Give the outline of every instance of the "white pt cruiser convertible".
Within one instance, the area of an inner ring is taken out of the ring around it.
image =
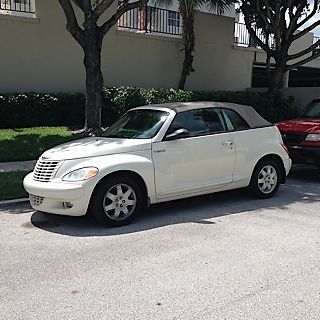
[[[267,198],[273,196],[278,190],[280,183],[284,183],[291,166],[291,161],[278,129],[260,116],[252,107],[226,103],[203,102],[175,103],[145,106],[132,109],[123,116],[100,137],[90,137],[57,146],[43,153],[37,162],[33,172],[27,175],[24,180],[24,188],[29,193],[31,205],[36,210],[60,215],[81,216],[87,213],[92,214],[99,222],[112,226],[120,226],[131,222],[141,210],[151,204],[221,191],[246,187],[258,198]]]

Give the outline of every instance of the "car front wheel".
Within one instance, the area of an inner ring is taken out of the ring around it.
[[[257,164],[255,168],[251,179],[250,186],[251,191],[256,197],[261,198],[269,198],[273,196],[278,190],[280,183],[281,178],[280,176],[281,172],[279,166],[276,161],[270,160],[263,160]]]
[[[97,186],[93,194],[90,204],[89,211],[97,221],[105,225],[114,227],[126,225],[132,221],[139,213],[142,209],[144,201],[143,200],[145,196],[139,183],[134,178],[121,175],[118,175],[107,178]]]

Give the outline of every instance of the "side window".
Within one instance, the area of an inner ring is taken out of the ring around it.
[[[228,129],[233,131],[236,130],[241,130],[250,129],[250,127],[248,124],[239,114],[232,110],[228,109],[222,109],[223,114],[225,118]]]
[[[206,135],[216,133],[225,132],[227,129],[224,123],[222,115],[220,110],[216,108],[203,108],[205,109],[200,109],[182,112],[177,114],[170,127],[169,128],[167,133],[171,133],[178,129],[182,128],[186,129],[190,132],[190,136],[195,136]]]

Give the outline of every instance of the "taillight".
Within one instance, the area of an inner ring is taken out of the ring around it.
[[[289,155],[289,151],[287,147],[283,144],[281,144],[281,145],[288,155]]]

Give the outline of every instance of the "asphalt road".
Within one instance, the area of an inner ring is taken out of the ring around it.
[[[267,200],[253,200],[242,190],[184,200],[155,206],[130,226],[114,229],[102,228],[87,218],[72,218],[55,216],[32,211],[28,206],[0,208],[0,319],[121,319],[125,320],[218,319],[280,319],[291,320],[320,319],[320,170],[302,169],[295,170],[275,198]]]

